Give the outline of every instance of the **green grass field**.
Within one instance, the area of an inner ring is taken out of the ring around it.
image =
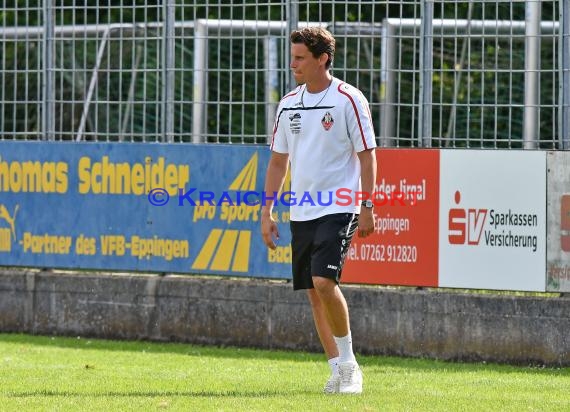
[[[43,337],[0,333],[0,411],[361,411],[570,411],[570,368],[517,367],[504,365],[451,363],[432,360],[369,356],[359,356],[364,375],[364,393],[360,395],[325,395],[320,392],[328,374],[328,366],[322,355],[292,352],[204,347],[187,344],[109,341],[79,338]]]

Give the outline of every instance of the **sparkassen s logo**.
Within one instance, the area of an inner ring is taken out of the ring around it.
[[[481,239],[488,211],[488,209],[480,209],[450,208],[448,215],[448,239],[450,244],[457,245],[478,245]],[[461,194],[458,189],[455,193],[455,204],[459,205],[461,198]]]

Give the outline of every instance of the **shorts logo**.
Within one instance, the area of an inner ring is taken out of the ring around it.
[[[327,111],[321,121],[322,124],[325,130],[327,131],[332,127],[334,123],[334,119],[333,119],[331,114]]]
[[[330,264],[328,264],[327,267],[327,269],[331,269],[336,270],[338,269],[338,267]]]

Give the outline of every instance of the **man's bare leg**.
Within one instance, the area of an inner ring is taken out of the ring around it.
[[[329,360],[338,357],[338,349],[329,324],[328,316],[322,303],[315,289],[308,289],[307,291],[312,310],[314,321],[319,338],[324,350],[325,354]]]
[[[362,392],[362,374],[354,356],[352,345],[352,337],[350,332],[348,306],[343,294],[335,281],[323,277],[313,276],[313,283],[315,292],[319,299],[322,310],[325,314],[326,319],[339,353],[338,364],[339,377],[338,386],[338,393],[358,394]]]

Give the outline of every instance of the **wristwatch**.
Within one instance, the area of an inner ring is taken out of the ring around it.
[[[366,207],[364,208],[372,209],[374,205],[372,201],[373,200],[368,199],[367,200],[363,200],[361,203],[361,206]]]

